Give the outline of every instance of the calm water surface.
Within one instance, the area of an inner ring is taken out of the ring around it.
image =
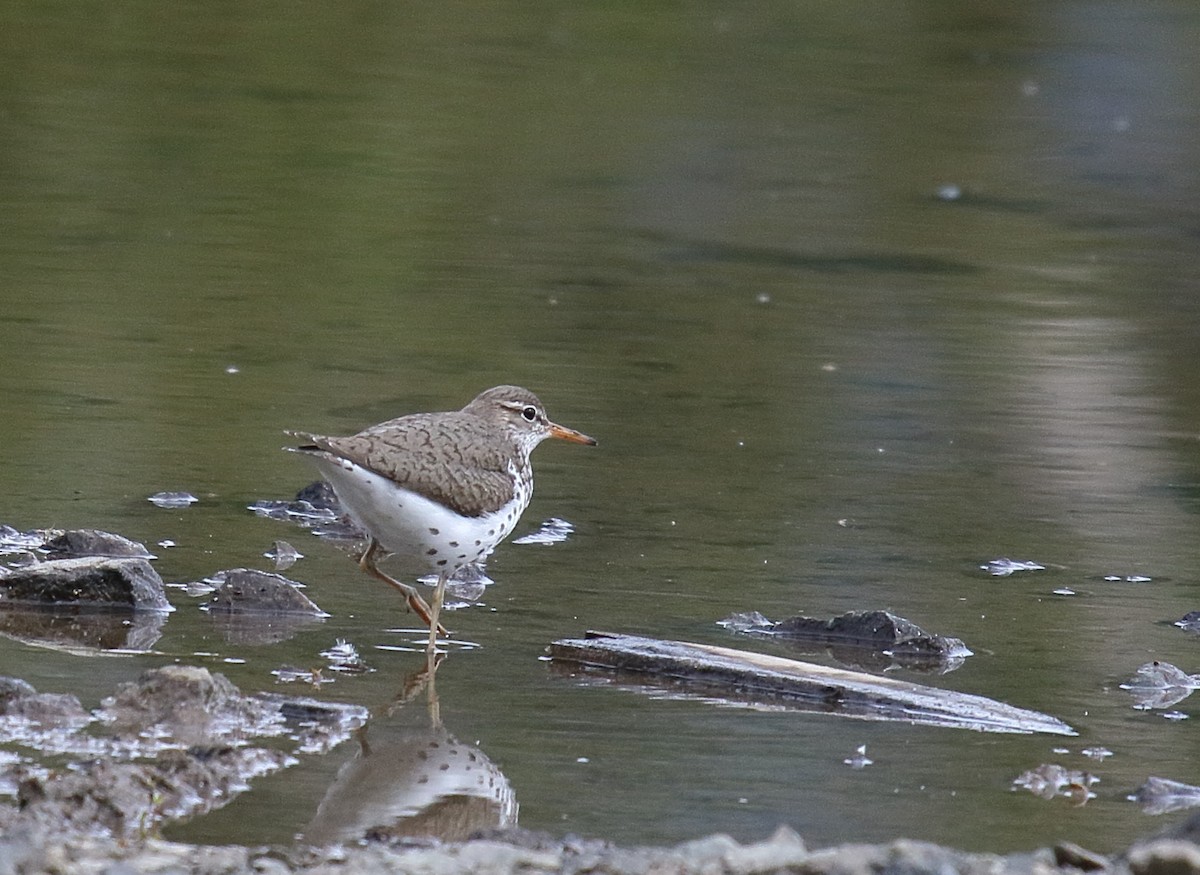
[[[230,640],[180,591],[154,655],[82,658],[0,639],[2,671],[94,705],[118,683],[171,660],[207,665],[250,691],[277,688],[273,668],[317,665],[336,638],[351,640],[377,671],[301,692],[376,708],[374,739],[402,734],[413,710],[382,714],[419,662],[398,599],[323,541],[245,510],[256,499],[290,497],[313,473],[280,449],[285,427],[344,433],[404,412],[459,407],[485,386],[514,381],[539,391],[554,418],[600,438],[598,449],[545,445],[537,452],[538,492],[517,534],[554,515],[577,526],[566,544],[500,547],[485,602],[450,615],[455,634],[479,647],[453,651],[437,677],[446,729],[483,750],[512,781],[525,827],[640,842],[673,842],[716,830],[755,840],[786,822],[814,845],[908,836],[1003,852],[1066,838],[1108,852],[1164,825],[1123,798],[1150,775],[1200,784],[1198,721],[1136,711],[1118,685],[1151,658],[1200,671],[1200,644],[1167,622],[1199,607],[1200,503],[1199,13],[1191,2],[1020,4],[1008,12],[918,4],[705,3],[660,9],[532,2],[498,7],[299,4],[187,10],[131,0],[86,16],[74,7],[19,2],[5,6],[0,189],[0,521],[22,528],[89,525],[157,544],[159,572],[174,583],[235,566],[270,567],[262,552],[285,537],[307,556],[289,572],[332,617],[272,646]],[[595,628],[748,647],[714,625],[733,611],[824,616],[883,607],[966,642],[977,654],[947,677],[903,676],[1050,712],[1079,729],[1078,739],[1007,737],[663,700],[556,677],[539,658],[547,642]],[[264,780],[225,809],[170,834],[210,842],[286,842],[308,822],[351,746]],[[1012,778],[1047,761],[1095,772],[1097,797],[1082,808],[1010,790]],[[1047,570],[993,579],[978,567],[998,556],[1040,562]],[[147,495],[188,489],[202,500],[187,510],[156,509]],[[876,764],[854,771],[841,762],[863,743]],[[1098,745],[1115,753],[1099,764],[1079,752]]]

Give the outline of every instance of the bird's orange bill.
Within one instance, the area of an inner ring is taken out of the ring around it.
[[[596,445],[597,441],[593,438],[575,430],[553,423],[549,423],[550,436],[576,443],[592,446]]]

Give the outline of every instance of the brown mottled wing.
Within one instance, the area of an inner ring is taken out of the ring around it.
[[[513,485],[507,462],[515,448],[495,443],[495,432],[477,417],[454,412],[410,415],[379,424],[351,437],[308,436],[316,447],[351,461],[412,491],[444,504],[466,516],[477,516],[497,510],[513,498]]]

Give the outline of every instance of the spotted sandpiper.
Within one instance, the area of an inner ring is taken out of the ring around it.
[[[438,621],[448,578],[461,567],[484,559],[511,533],[533,494],[530,453],[542,440],[552,437],[594,446],[594,438],[551,422],[537,396],[523,388],[506,385],[487,389],[459,411],[411,414],[374,425],[350,437],[331,437],[293,431],[305,444],[287,449],[308,455],[331,485],[341,503],[368,534],[368,543],[358,562],[364,571],[402,591],[411,609],[430,627],[428,652],[435,652],[437,633],[446,631]],[[376,566],[384,554],[396,554],[439,575],[431,608],[413,587],[392,578]]]

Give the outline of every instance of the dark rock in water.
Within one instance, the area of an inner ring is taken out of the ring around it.
[[[316,617],[329,616],[300,591],[299,584],[278,574],[242,568],[219,572],[215,577],[223,578],[222,583],[204,607],[211,612],[248,613],[300,614]]]
[[[16,569],[0,581],[0,605],[11,603],[46,605],[66,605],[158,611],[173,611],[166,597],[162,579],[144,558],[83,557],[81,558],[52,560]]]
[[[850,643],[887,651],[908,650],[927,651],[939,636],[931,636],[916,624],[885,611],[852,612],[827,620],[798,616],[777,622],[772,629],[777,635],[839,643]]]
[[[300,489],[295,496],[295,502],[306,501],[315,508],[330,510],[339,515],[345,513],[337,497],[329,483],[323,480],[317,480]]]
[[[126,557],[149,559],[155,558],[143,544],[126,538],[120,535],[93,529],[82,529],[63,532],[45,542],[41,549],[46,552],[48,558],[53,560],[87,556]]]
[[[798,615],[775,623],[757,612],[734,615],[719,624],[738,632],[782,638],[787,641],[827,646],[836,651],[835,656],[841,660],[861,665],[872,660],[863,658],[863,654],[875,653],[910,667],[925,665],[956,665],[972,653],[960,639],[927,633],[915,623],[882,610],[849,612],[828,620]]]
[[[293,522],[311,530],[320,537],[333,541],[361,541],[367,536],[343,509],[328,482],[318,480],[300,489],[293,501],[259,500],[249,505],[249,509],[258,515],[273,519]]]
[[[1181,618],[1172,624],[1189,632],[1200,633],[1200,611],[1190,611]]]

